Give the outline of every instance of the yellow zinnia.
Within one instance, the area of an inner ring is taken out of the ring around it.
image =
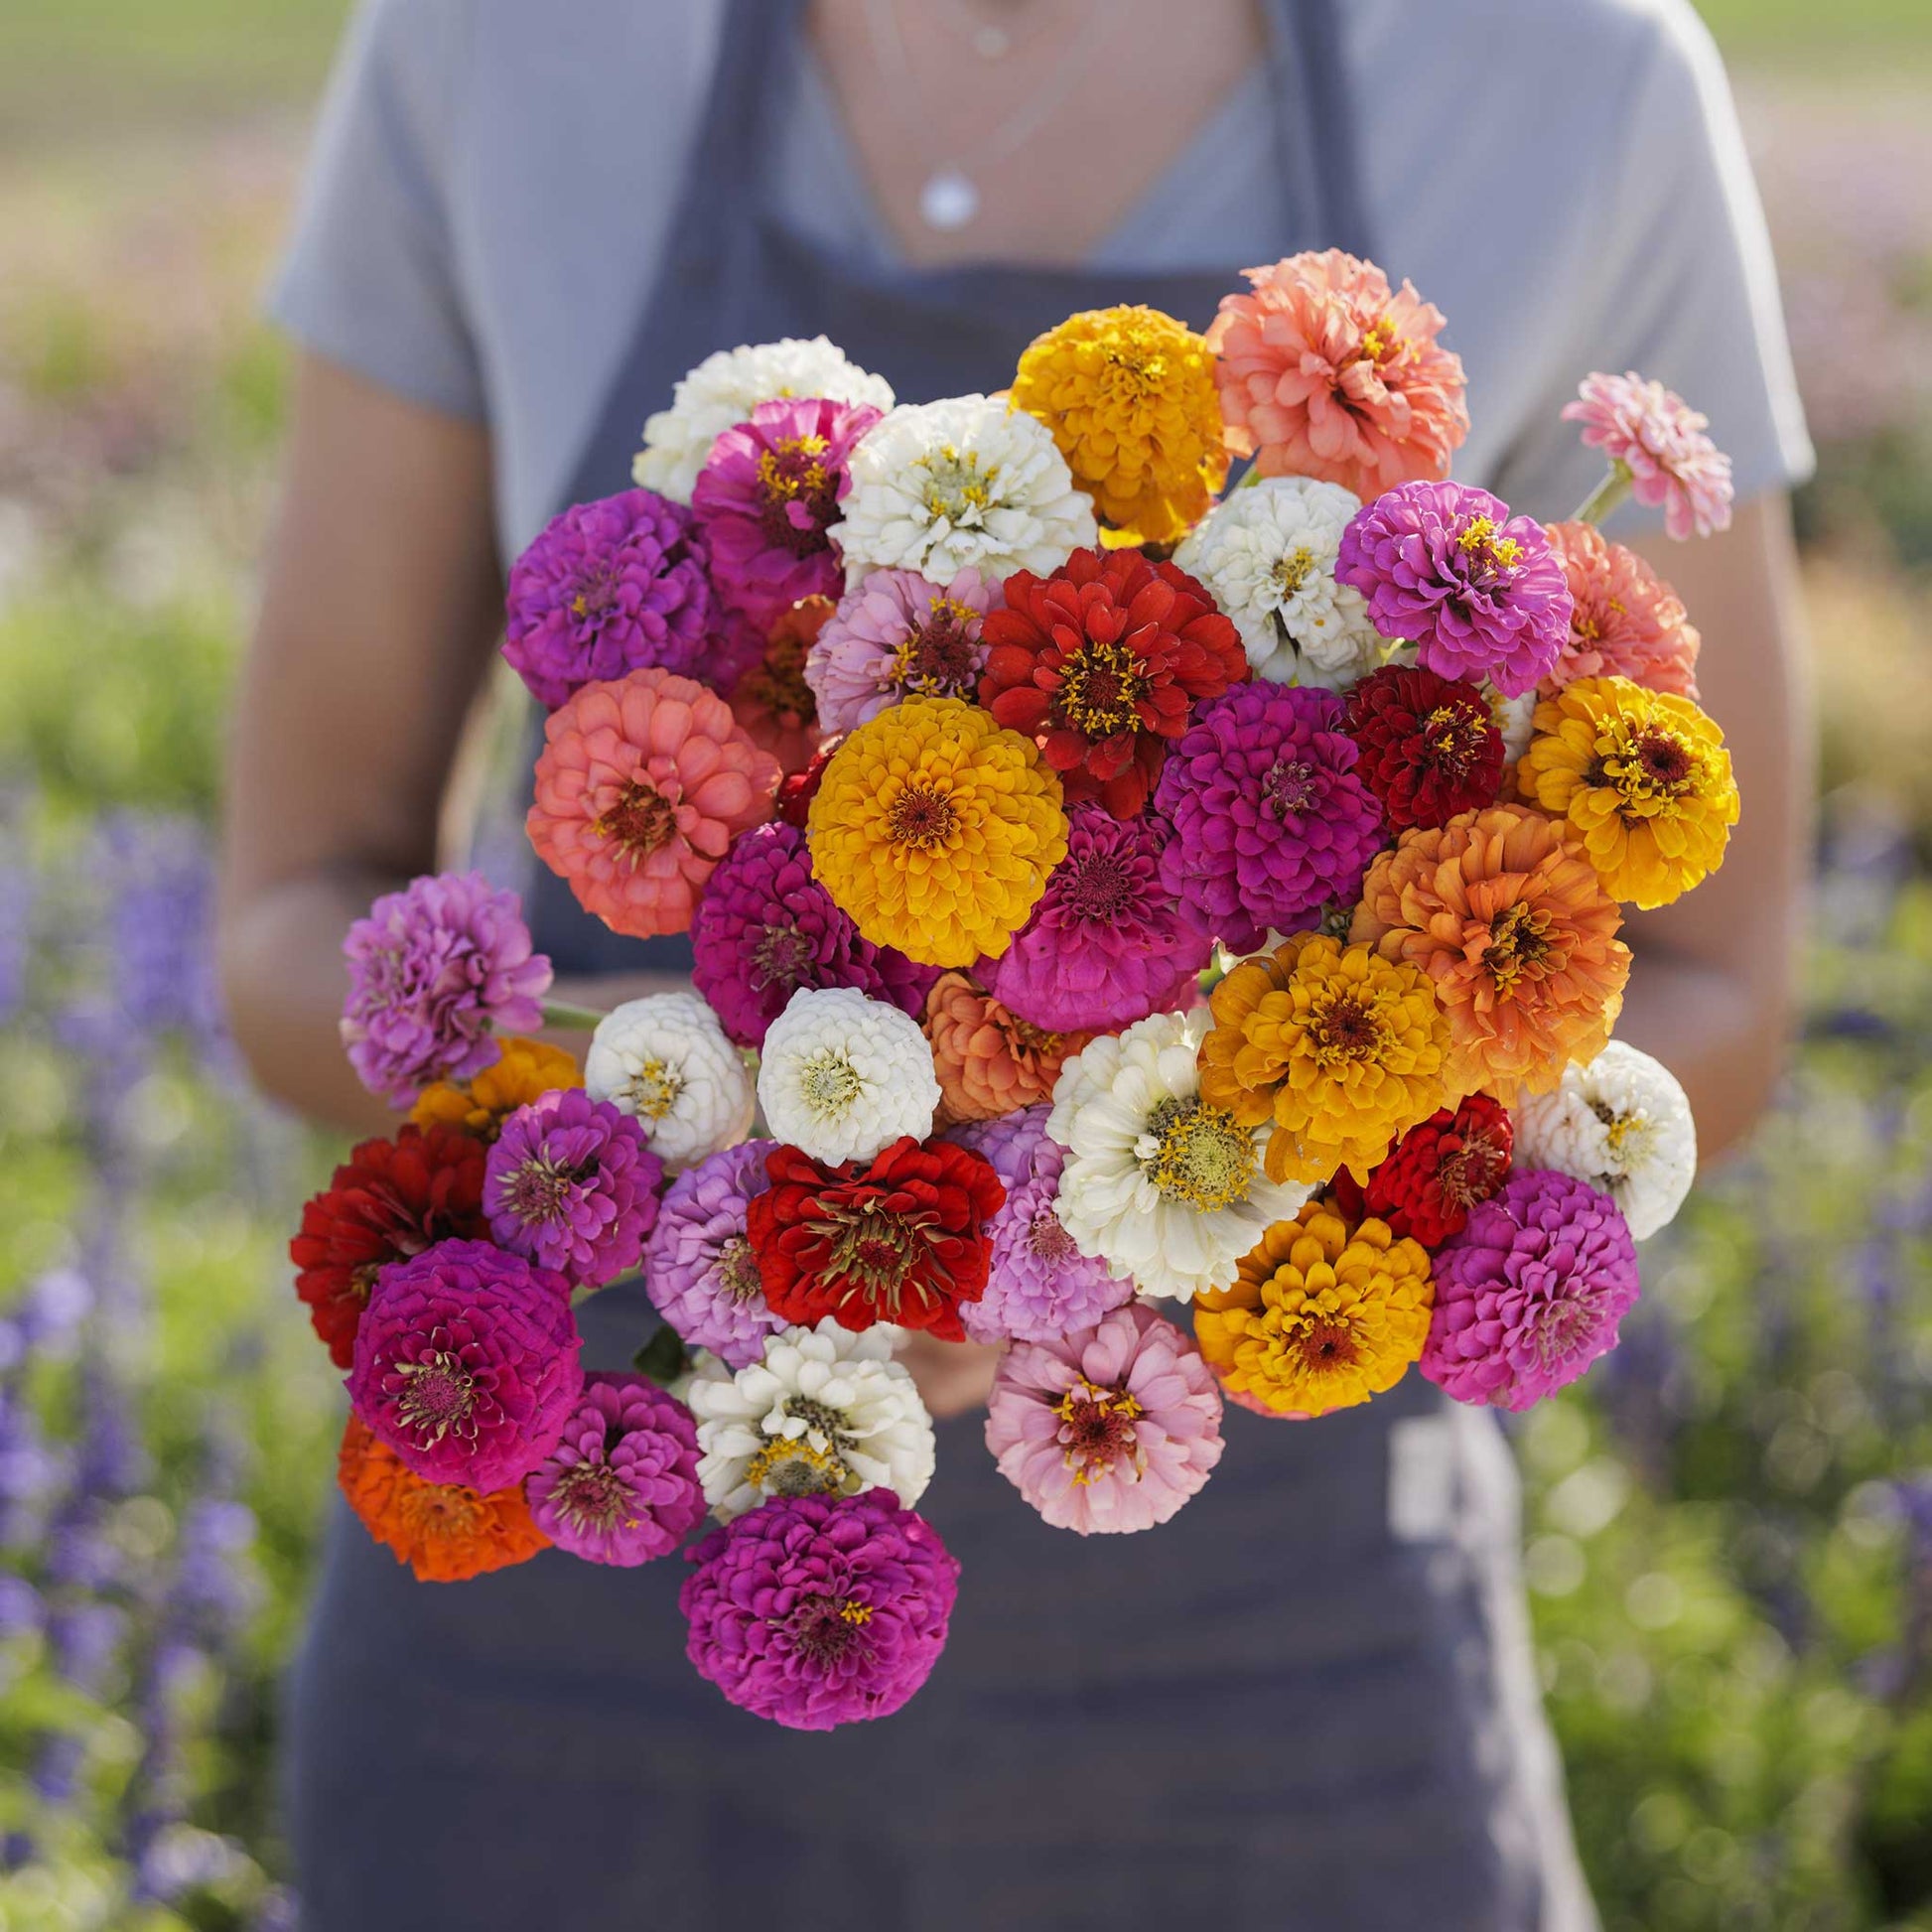
[[[1239,964],[1216,988],[1209,1003],[1216,1024],[1201,1047],[1200,1078],[1202,1097],[1251,1127],[1273,1118],[1265,1162],[1270,1179],[1322,1180],[1345,1165],[1361,1179],[1382,1159],[1391,1141],[1445,1104],[1449,1029],[1427,974],[1407,962],[1382,960],[1367,944],[1344,946],[1325,934],[1306,933],[1290,939],[1272,954]]]
[[[1645,909],[1671,902],[1720,866],[1740,805],[1722,732],[1691,700],[1613,676],[1579,679],[1536,706],[1533,738],[1517,768],[1518,788],[1543,808],[1567,818],[1608,893]]]
[[[462,1084],[439,1080],[421,1092],[409,1117],[419,1128],[442,1123],[493,1142],[506,1116],[550,1090],[580,1087],[583,1083],[580,1065],[568,1051],[534,1038],[508,1035],[500,1038],[501,1057]]]
[[[1093,497],[1111,543],[1174,543],[1201,517],[1225,478],[1228,464],[1212,355],[1204,339],[1161,311],[1139,305],[1079,313],[1035,340],[1022,356],[1011,391],[1012,403],[1046,425],[1079,486]]]
[[[893,946],[917,962],[963,968],[982,955],[999,958],[1029,916],[1068,847],[1060,781],[1028,740],[999,726],[987,712],[957,699],[914,697],[855,728],[828,762],[809,812],[808,835],[814,873],[868,941]]]
[[[1315,1416],[1356,1405],[1394,1385],[1421,1354],[1431,1323],[1433,1289],[1428,1252],[1414,1239],[1396,1239],[1385,1222],[1368,1217],[1353,1232],[1329,1203],[1312,1200],[1294,1221],[1278,1222],[1241,1264],[1233,1287],[1195,1295],[1195,1337],[1202,1354],[1229,1390],[1283,1415]]]

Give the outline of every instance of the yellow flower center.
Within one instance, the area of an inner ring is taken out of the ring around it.
[[[759,455],[758,469],[760,487],[768,499],[786,500],[801,495],[821,492],[828,486],[829,477],[821,461],[828,448],[827,440],[815,434],[804,437],[781,439]]]
[[[1216,1211],[1246,1196],[1259,1165],[1252,1131],[1241,1126],[1228,1111],[1191,1099],[1169,1097],[1156,1108],[1143,1142],[1153,1143],[1140,1155],[1144,1172],[1162,1193],[1205,1213]]]
[[[1430,712],[1422,721],[1422,737],[1431,764],[1451,778],[1460,779],[1479,759],[1487,743],[1491,727],[1473,707],[1446,703]]]
[[[924,620],[906,634],[895,650],[888,674],[889,681],[903,692],[971,698],[975,669],[975,640],[973,628],[980,615],[969,606],[945,595],[936,595]]]
[[[927,477],[921,497],[931,518],[957,524],[976,524],[993,501],[994,487],[1000,473],[997,463],[982,468],[979,453],[969,451],[962,455],[954,446],[946,445],[936,454],[920,460]]]
[[[1296,1358],[1303,1372],[1312,1377],[1335,1373],[1355,1367],[1361,1353],[1353,1323],[1338,1313],[1309,1302],[1295,1318],[1283,1322],[1281,1345],[1283,1352]]]
[[[623,857],[633,867],[673,836],[676,830],[675,806],[645,780],[633,779],[624,786],[615,803],[592,824],[594,833],[620,847]]]
[[[1641,1114],[1619,1115],[1600,1104],[1594,1104],[1592,1110],[1605,1127],[1605,1142],[1611,1158],[1624,1167],[1638,1154],[1650,1134],[1650,1121]]]
[[[1303,546],[1276,562],[1271,575],[1284,600],[1296,596],[1305,588],[1316,569],[1315,559],[1309,547]]]
[[[654,1122],[662,1120],[672,1109],[682,1092],[685,1082],[681,1070],[660,1059],[653,1057],[643,1060],[628,1082],[627,1090],[635,1117]]]
[[[1126,644],[1089,641],[1081,645],[1061,666],[1058,708],[1067,723],[1090,739],[1104,739],[1138,724],[1138,703],[1149,687],[1139,658]]]
[[[1372,325],[1362,337],[1359,351],[1359,359],[1379,363],[1390,351],[1396,341],[1395,330],[1387,318],[1382,318]]]
[[[928,780],[907,781],[886,811],[887,836],[896,844],[926,852],[949,844],[958,830],[958,813],[947,793]]]
[[[849,1625],[862,1627],[871,1621],[873,1613],[872,1606],[857,1599],[846,1598],[839,1601],[837,1613],[841,1621]]]
[[[828,1050],[805,1062],[799,1073],[799,1092],[807,1106],[822,1117],[842,1116],[862,1091],[864,1082],[846,1057]]]
[[[1138,1480],[1144,1460],[1133,1425],[1146,1413],[1138,1400],[1124,1389],[1098,1386],[1082,1376],[1077,1378],[1054,1407],[1064,1461],[1077,1485],[1083,1486],[1112,1471],[1117,1462],[1131,1459],[1133,1479]]]
[[[1345,982],[1320,984],[1313,995],[1304,1029],[1317,1066],[1325,1071],[1347,1063],[1373,1060],[1381,1056],[1387,1042],[1387,1026],[1373,1006]]]
[[[746,1480],[758,1489],[773,1495],[790,1496],[840,1493],[844,1488],[848,1473],[844,1460],[832,1449],[819,1450],[802,1439],[775,1439],[755,1454],[746,1466]]]
[[[1590,781],[1614,789],[1624,817],[1651,817],[1672,801],[1697,789],[1702,772],[1698,752],[1680,735],[1660,725],[1648,722],[1632,728],[1619,720],[1606,735],[1607,742],[1589,775]]]
[[[1514,570],[1522,560],[1523,546],[1519,541],[1509,538],[1497,538],[1495,521],[1487,516],[1475,516],[1456,537],[1457,547],[1474,562],[1499,571]]]
[[[1482,964],[1501,994],[1508,996],[1525,976],[1538,975],[1548,965],[1555,949],[1548,937],[1549,911],[1536,909],[1526,902],[1513,903],[1491,926],[1491,938],[1482,955]]]

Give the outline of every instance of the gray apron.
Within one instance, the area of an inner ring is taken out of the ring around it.
[[[732,1710],[684,1659],[677,1558],[633,1572],[554,1556],[459,1587],[418,1586],[339,1508],[291,1700],[290,1810],[308,1932],[469,1932],[587,1925],[714,1932],[980,1932],[980,1928],[1280,1928],[1284,1932],[1584,1932],[1594,1923],[1571,1852],[1559,1772],[1540,1711],[1515,1561],[1515,1477],[1491,1417],[1456,1408],[1415,1374],[1370,1406],[1308,1426],[1228,1410],[1225,1458],[1203,1491],[1156,1533],[1083,1539],[1044,1526],[994,1468],[977,1415],[939,1424],[938,1472],[921,1506],[965,1568],[949,1647],[925,1689],[898,1717],[826,1734],[794,1734]],[[719,345],[823,333],[910,400],[1002,387],[1032,336],[1077,310],[1139,300],[1203,327],[1242,263],[1205,275],[977,266],[906,272],[837,259],[773,219],[757,162],[793,47],[794,0],[732,0],[700,134],[650,303],[580,468],[571,501],[623,487],[639,425],[686,369]],[[1277,0],[1268,10],[1281,163],[1299,209],[1279,252],[1333,244],[1371,253],[1358,201],[1332,0]],[[689,967],[688,942],[612,936],[543,872],[531,900],[537,941],[567,972]],[[582,1311],[589,1365],[622,1367],[655,1320],[639,1292],[611,1290]]]

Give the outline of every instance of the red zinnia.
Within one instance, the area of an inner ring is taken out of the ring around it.
[[[806,763],[799,769],[788,773],[781,781],[776,797],[775,816],[784,822],[803,830],[807,823],[811,802],[817,792],[827,764],[845,739],[843,734],[822,741]]]
[[[987,612],[982,634],[989,648],[979,699],[1001,725],[1033,739],[1063,782],[1067,799],[1096,798],[1119,819],[1140,814],[1165,758],[1166,744],[1185,731],[1192,705],[1218,696],[1249,673],[1239,633],[1199,582],[1170,562],[1153,563],[1138,549],[1079,549],[1045,580],[1024,569],[1005,580],[1005,609]]]
[[[1456,814],[1493,805],[1499,795],[1505,755],[1504,738],[1490,706],[1476,686],[1421,667],[1389,666],[1362,677],[1348,692],[1343,728],[1361,751],[1357,773],[1380,800],[1391,829],[1440,828]]]
[[[810,1326],[830,1312],[844,1327],[860,1331],[883,1319],[953,1341],[965,1339],[957,1304],[981,1299],[988,1280],[991,1244],[986,1224],[1005,1202],[1005,1188],[987,1160],[953,1143],[900,1137],[869,1163],[826,1167],[790,1145],[776,1148],[765,1161],[772,1186],[748,1205],[748,1232],[768,1307],[787,1321]]]
[[[305,1204],[300,1232],[289,1243],[298,1293],[311,1310],[312,1323],[339,1368],[352,1364],[354,1336],[376,1273],[389,1263],[414,1256],[446,1238],[490,1239],[482,1199],[487,1150],[482,1141],[451,1127],[404,1125],[394,1140],[373,1139],[355,1146],[348,1161],[336,1169],[331,1186]]]
[[[1330,1187],[1338,1207],[1351,1224],[1368,1215],[1384,1220],[1397,1238],[1409,1237],[1432,1249],[1463,1230],[1472,1207],[1498,1193],[1510,1174],[1513,1128],[1508,1111],[1491,1095],[1478,1093],[1464,1099],[1453,1111],[1444,1108],[1403,1136],[1363,1185],[1356,1182],[1345,1168],[1337,1171]]]

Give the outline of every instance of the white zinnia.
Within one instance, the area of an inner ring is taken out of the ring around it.
[[[608,1101],[637,1120],[652,1150],[673,1173],[748,1138],[756,1110],[756,1091],[744,1057],[730,1041],[708,1004],[693,992],[675,992],[650,996],[622,1004],[598,1025],[585,1064],[586,1087],[593,1098]]]
[[[1268,478],[1233,491],[1184,538],[1173,556],[1178,567],[1199,579],[1240,632],[1251,667],[1261,679],[1342,690],[1387,660],[1391,647],[1372,626],[1361,592],[1336,580],[1335,566],[1342,534],[1361,503],[1342,485],[1299,477]]]
[[[929,1043],[916,1023],[899,1009],[850,988],[800,989],[769,1027],[761,1051],[757,1096],[772,1136],[827,1164],[870,1160],[899,1137],[927,1138],[941,1097]]]
[[[932,1426],[909,1371],[892,1358],[897,1330],[881,1325],[854,1333],[828,1315],[814,1327],[791,1326],[767,1338],[762,1359],[735,1373],[715,1356],[702,1355],[685,1397],[697,1423],[700,1483],[718,1521],[727,1522],[770,1497],[815,1494],[851,1495],[875,1487],[889,1488],[908,1508],[915,1504],[931,1479],[936,1455]]]
[[[634,483],[685,504],[717,436],[752,417],[758,403],[781,397],[823,398],[891,410],[895,399],[889,383],[852,363],[823,334],[810,340],[792,339],[713,352],[676,383],[670,407],[649,417],[643,429],[643,447],[631,466]]]
[[[1515,1166],[1556,1170],[1611,1194],[1636,1239],[1647,1238],[1673,1219],[1693,1183],[1697,1162],[1695,1126],[1686,1094],[1677,1079],[1655,1058],[1613,1039],[1588,1064],[1569,1064],[1554,1092],[1525,1099],[1517,1109],[1514,1154]]]
[[[1485,686],[1485,692],[1503,740],[1505,759],[1513,762],[1523,756],[1534,734],[1534,716],[1539,700],[1535,689],[1514,698],[1505,698]]]
[[[1055,1086],[1046,1134],[1067,1151],[1056,1201],[1057,1216],[1083,1254],[1103,1260],[1147,1295],[1178,1298],[1232,1285],[1240,1262],[1271,1224],[1294,1217],[1311,1190],[1306,1185],[1268,1181],[1262,1164],[1269,1128],[1241,1128],[1225,1111],[1201,1103],[1196,1057],[1210,1020],[1204,1007],[1186,1015],[1159,1013],[1114,1035],[1101,1035],[1065,1063]]]
[[[829,528],[844,557],[849,588],[878,568],[906,568],[943,587],[968,566],[990,579],[1003,579],[1022,567],[1044,575],[1063,563],[1072,550],[1098,542],[1092,502],[1075,488],[1069,469],[1045,426],[1033,416],[978,394],[895,408],[860,440],[849,457],[850,491],[842,501],[843,519]]]

